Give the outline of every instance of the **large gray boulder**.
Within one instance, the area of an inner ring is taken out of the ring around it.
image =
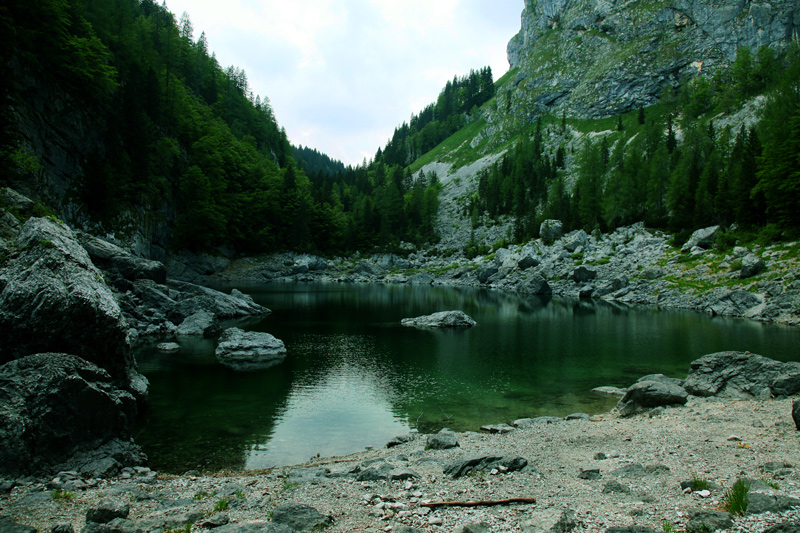
[[[782,362],[748,352],[725,351],[706,355],[692,362],[684,387],[686,391],[695,396],[716,396],[736,398],[756,398],[763,399],[772,396],[789,396],[800,392],[800,362]]]
[[[112,377],[108,372],[89,362],[73,355],[46,353],[27,356],[0,366],[0,473],[13,476],[48,473],[51,468],[64,462],[73,455],[95,449],[116,439],[129,442],[137,408],[137,402],[131,393],[117,388]],[[144,456],[140,454],[137,459],[143,460]]]
[[[131,281],[139,279],[150,279],[161,285],[166,282],[166,268],[163,263],[136,256],[116,245],[90,235],[84,234],[80,236],[80,242],[96,266],[114,276],[118,276]]]
[[[757,275],[764,271],[766,267],[765,261],[753,254],[749,254],[742,259],[742,264],[740,272],[740,279],[746,279]]]
[[[224,331],[215,352],[217,358],[220,363],[235,370],[244,371],[259,370],[278,365],[285,359],[287,351],[282,341],[267,333],[251,331],[247,332],[235,327]]]
[[[558,220],[549,219],[543,221],[540,226],[540,237],[543,242],[547,244],[551,244],[556,240],[562,237],[563,233],[563,226],[562,222]]]
[[[472,318],[462,311],[454,310],[456,311],[444,311],[414,318],[401,319],[401,325],[409,327],[428,328],[470,328],[477,324]]]
[[[168,280],[167,285],[171,291],[175,291],[176,299],[176,304],[170,311],[170,315],[174,318],[180,317],[181,320],[200,311],[207,311],[211,312],[220,319],[264,315],[271,314],[270,310],[254,302],[253,298],[234,288],[229,295],[219,291],[191,283],[173,280]]]
[[[523,293],[537,295],[548,295],[552,294],[552,289],[544,278],[540,274],[535,274],[529,279],[519,284],[518,291]]]
[[[102,273],[94,266],[86,251],[78,242],[73,232],[64,224],[45,218],[31,218],[24,225],[18,239],[19,253],[8,262],[6,269],[0,272],[0,363],[35,353],[50,352],[67,352],[92,362],[108,371],[112,377],[127,383],[136,372],[128,340],[128,326],[111,291],[104,282]]]
[[[582,265],[575,268],[573,272],[571,278],[577,283],[585,283],[592,280],[596,278],[598,272],[593,268]]]
[[[273,512],[272,521],[276,524],[284,525],[288,527],[293,531],[319,531],[324,529],[333,523],[333,518],[329,515],[324,515],[311,506],[305,504],[291,503],[276,508]]]
[[[710,227],[699,229],[695,231],[687,242],[682,246],[681,251],[684,253],[691,251],[695,247],[705,248],[707,249],[711,247],[716,236],[720,230],[720,226],[710,226]]]
[[[215,336],[221,332],[221,328],[219,322],[213,313],[206,311],[201,311],[186,318],[176,329],[176,335],[181,336],[201,336],[207,338]]]
[[[625,394],[616,405],[621,416],[627,417],[643,410],[661,406],[676,405],[684,405],[688,399],[688,394],[683,388],[676,384],[668,381],[640,381],[628,388]]]

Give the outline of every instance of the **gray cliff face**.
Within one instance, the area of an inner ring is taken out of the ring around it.
[[[797,0],[736,0],[728,3],[715,0],[666,0],[651,2],[635,0],[528,0],[522,15],[521,31],[508,43],[508,58],[512,69],[520,68],[513,83],[512,108],[516,115],[537,114],[544,110],[563,110],[570,115],[594,118],[613,115],[655,103],[665,87],[684,81],[701,72],[710,73],[734,61],[738,47],[748,47],[754,50],[763,45],[780,48],[796,37],[800,26],[800,6]]]

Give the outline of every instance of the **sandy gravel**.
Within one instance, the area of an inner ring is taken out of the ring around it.
[[[39,483],[15,487],[10,494],[0,496],[0,514],[48,532],[56,522],[71,522],[77,532],[84,524],[86,509],[104,496],[130,503],[130,520],[197,509],[209,516],[223,495],[230,501],[226,514],[233,523],[269,519],[274,508],[291,502],[308,504],[334,519],[327,531],[402,531],[404,525],[423,531],[454,531],[460,526],[483,521],[491,531],[547,531],[566,509],[575,511],[574,531],[603,531],[612,526],[645,526],[661,532],[666,521],[677,531],[684,530],[692,508],[720,509],[725,490],[741,475],[776,483],[782,492],[800,498],[800,436],[791,419],[791,399],[748,401],[691,398],[686,407],[672,408],[653,418],[643,415],[623,420],[613,412],[585,421],[569,421],[516,430],[504,435],[469,433],[458,435],[460,447],[447,450],[425,450],[425,435],[403,445],[263,472],[232,475],[165,477],[147,485],[123,478],[100,482],[95,488],[76,491],[73,499],[56,501],[41,493],[46,487]],[[443,466],[460,458],[487,454],[523,456],[531,465],[522,472],[484,473],[453,479],[443,474]],[[328,468],[333,475],[346,473],[361,463],[376,459],[414,470],[419,476],[418,480],[359,482],[349,477],[319,478],[310,483],[294,476],[318,472],[312,468]],[[428,501],[464,501],[504,499],[514,497],[535,497],[535,504],[466,508],[440,508],[429,512],[419,504]],[[800,518],[800,508],[780,516],[772,513],[739,518],[731,531],[763,531],[768,524]],[[680,483],[696,476],[722,486],[706,496],[681,490]],[[642,477],[617,477],[612,472],[631,463],[653,468]],[[583,469],[599,469],[601,478],[592,480],[578,478]],[[630,492],[603,492],[611,480]],[[607,459],[595,459],[597,453],[607,454]]]

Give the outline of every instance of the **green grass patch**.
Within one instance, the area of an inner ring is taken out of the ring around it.
[[[731,488],[726,491],[724,496],[723,503],[724,508],[729,512],[740,516],[744,515],[748,506],[748,495],[750,488],[750,482],[744,479],[738,479]]]
[[[65,489],[57,489],[52,492],[51,495],[52,500],[57,501],[71,501],[75,498],[75,494]]]

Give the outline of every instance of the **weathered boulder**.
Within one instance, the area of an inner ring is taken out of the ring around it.
[[[552,289],[546,280],[540,274],[535,274],[530,279],[523,282],[518,286],[518,291],[524,293],[536,295],[547,295],[552,294]]]
[[[225,330],[220,338],[215,354],[219,362],[235,370],[246,371],[263,369],[271,367],[281,363],[285,359],[287,351],[282,341],[267,333],[251,331],[247,332],[235,327]]]
[[[114,378],[127,383],[135,372],[135,363],[130,350],[127,324],[111,291],[104,283],[102,274],[92,263],[87,253],[66,225],[44,218],[31,218],[24,225],[18,239],[20,251],[0,274],[0,363],[35,353],[50,352],[67,352],[92,362],[108,371]]]
[[[728,351],[708,354],[692,362],[684,387],[688,393],[698,396],[717,396],[739,398],[767,398],[771,395],[778,396],[788,396],[800,392],[800,362],[789,362],[785,363],[747,352]]]
[[[166,353],[170,354],[179,352],[182,348],[179,344],[172,342],[167,342],[163,343],[159,343],[156,348],[159,352]]]
[[[201,336],[207,338],[215,336],[221,332],[221,328],[219,322],[213,313],[206,311],[200,311],[186,318],[176,329],[176,335],[183,336]]]
[[[482,266],[478,268],[475,272],[475,274],[479,282],[483,284],[487,283],[491,277],[498,273],[499,270],[494,264],[490,263]]]
[[[688,401],[688,394],[683,388],[673,383],[666,381],[640,381],[629,387],[625,394],[617,404],[617,408],[621,416],[630,416],[645,409],[661,406],[684,404]]]
[[[714,239],[720,230],[720,226],[712,226],[696,230],[685,244],[682,246],[681,250],[684,254],[690,251],[695,247],[710,248],[713,243]]]
[[[542,241],[547,244],[551,244],[556,240],[562,237],[563,233],[563,226],[562,222],[558,220],[549,219],[543,221],[540,226],[539,234]]]
[[[708,313],[712,315],[737,316],[743,316],[752,310],[757,309],[764,306],[764,300],[763,296],[742,290],[731,290],[723,288],[713,290],[704,297],[701,307]]]
[[[729,529],[733,524],[733,515],[727,512],[699,509],[691,512],[689,522],[687,526],[687,531],[715,531],[725,529]]]
[[[199,311],[209,311],[215,314],[220,319],[264,315],[271,314],[270,310],[254,302],[251,296],[243,293],[237,289],[233,289],[229,295],[216,290],[186,282],[169,280],[167,286],[178,293],[176,308],[173,310],[173,314],[187,317]]]
[[[571,233],[566,237],[564,239],[564,248],[570,252],[576,252],[580,248],[586,246],[589,237],[584,230],[577,230]]]
[[[781,513],[790,509],[800,507],[800,498],[789,495],[781,491],[768,488],[751,488],[748,494],[748,499],[747,514],[759,514],[768,512],[777,513]]]
[[[740,272],[740,279],[746,279],[757,275],[764,271],[766,267],[765,262],[760,258],[752,254],[749,254],[742,259],[742,264]]]
[[[81,234],[79,239],[81,244],[86,250],[95,266],[113,275],[132,281],[139,279],[150,279],[161,285],[166,282],[166,268],[163,263],[136,256],[116,245],[87,234]]]
[[[0,474],[23,475],[48,472],[50,468],[65,461],[77,453],[94,449],[115,439],[129,440],[137,410],[136,400],[131,393],[118,389],[108,372],[89,362],[73,355],[46,353],[24,357],[0,366],[0,443]]]
[[[792,417],[797,429],[800,431],[800,400],[794,400],[792,408]]]
[[[538,256],[534,255],[533,253],[529,253],[524,255],[518,260],[517,264],[518,268],[523,270],[534,267],[538,266],[541,262]]]
[[[582,265],[574,269],[571,278],[577,283],[585,283],[592,280],[596,278],[598,272],[593,268]]]
[[[322,530],[332,523],[333,519],[331,516],[322,514],[314,508],[305,504],[287,504],[274,509],[272,519],[273,523],[279,524],[287,526],[294,531],[310,531]]]
[[[101,524],[105,524],[117,518],[127,518],[130,511],[130,505],[123,501],[106,498],[102,500],[95,505],[86,510],[86,521]]]
[[[414,318],[401,319],[401,325],[409,327],[428,328],[469,328],[475,326],[477,323],[462,311],[455,310],[453,311],[444,311]]]
[[[431,449],[436,450],[448,449],[460,446],[457,439],[457,435],[451,430],[447,428],[442,428],[437,434],[429,435],[426,441],[426,446]]]

